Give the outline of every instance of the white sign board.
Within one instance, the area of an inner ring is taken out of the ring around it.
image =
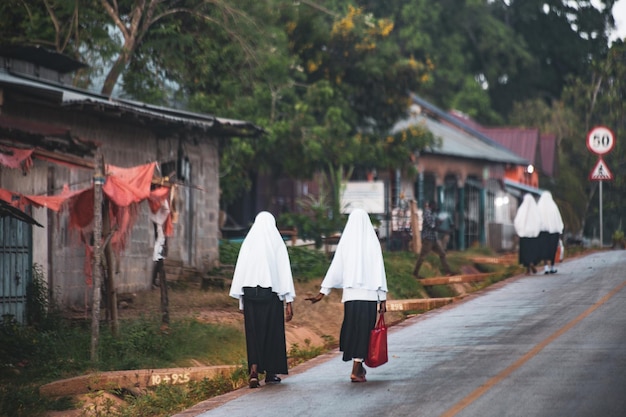
[[[356,208],[361,208],[371,214],[381,214],[385,213],[385,186],[383,181],[355,181],[342,184],[341,203],[341,212],[347,214]]]
[[[598,161],[589,175],[589,179],[597,181],[612,180],[614,179],[613,175],[606,164],[601,157]]]
[[[587,146],[590,151],[595,154],[599,155],[603,155],[611,151],[615,145],[615,138],[613,132],[609,128],[602,126],[597,126],[592,129],[589,133],[587,137]]]

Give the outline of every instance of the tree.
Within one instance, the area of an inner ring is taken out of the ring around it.
[[[411,164],[410,155],[429,141],[430,137],[423,131],[416,131],[397,141],[387,133],[396,122],[405,115],[409,105],[408,94],[419,86],[421,80],[428,77],[428,65],[413,59],[406,59],[390,36],[393,30],[393,21],[376,17],[367,10],[350,6],[332,20],[327,15],[310,17],[312,10],[303,10],[291,20],[287,20],[291,50],[298,58],[309,85],[297,113],[297,120],[304,124],[298,129],[301,133],[299,142],[303,144],[303,155],[309,156],[312,168],[326,173],[332,192],[335,214],[339,213],[338,189],[346,178],[339,178],[339,173],[350,173],[354,168],[373,169],[403,168]]]
[[[614,175],[614,181],[604,183],[603,198],[604,236],[609,236],[615,231],[623,227],[623,222],[626,217],[625,203],[626,185],[624,178],[626,171],[626,151],[622,140],[626,132],[626,82],[626,44],[621,40],[612,45],[606,58],[594,62],[586,76],[574,78],[564,91],[563,99],[576,113],[580,122],[580,128],[577,135],[571,138],[571,151],[566,153],[571,164],[580,167],[579,176],[585,185],[585,208],[582,218],[582,229],[587,236],[592,235],[594,231],[599,232],[599,207],[593,203],[597,196],[597,182],[591,182],[586,179],[598,158],[581,145],[585,143],[586,135],[594,126],[603,125],[612,129],[616,138],[614,150],[603,158]],[[571,201],[577,201],[574,197]]]
[[[516,72],[508,74],[506,78],[491,86],[490,92],[494,107],[508,112],[513,102],[536,98],[547,100],[558,100],[569,77],[583,77],[592,61],[602,59],[606,56],[608,49],[608,29],[615,27],[611,11],[615,0],[598,3],[598,7],[586,0],[573,1],[555,0],[515,0],[510,1],[493,2],[494,14],[514,31],[523,42],[532,57],[532,61]],[[507,46],[515,46],[509,42]]]
[[[478,1],[445,0],[436,2],[424,1],[395,0],[387,2],[369,1],[360,2],[372,7],[375,12],[394,20],[395,28],[391,37],[400,48],[402,55],[426,62],[429,67],[429,78],[421,83],[417,92],[443,108],[457,108],[484,123],[501,124],[506,113],[493,106],[492,88],[502,81],[526,67],[531,58],[524,42],[514,31],[497,17],[490,2]]]

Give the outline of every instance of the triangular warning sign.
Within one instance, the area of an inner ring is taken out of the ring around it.
[[[612,173],[602,158],[599,158],[595,166],[589,175],[589,179],[594,181],[598,181],[613,180],[614,178]]]

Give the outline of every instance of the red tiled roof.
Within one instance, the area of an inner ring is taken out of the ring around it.
[[[538,129],[511,128],[512,127],[502,128],[491,128],[481,127],[477,129],[482,133],[496,141],[520,156],[530,161],[537,166],[539,161],[538,160],[537,150],[539,139],[539,133]]]
[[[556,174],[556,137],[552,134],[540,134],[539,129],[533,128],[499,127],[484,127],[465,114],[457,111],[449,111],[450,115],[468,126],[502,145],[513,152],[529,161],[544,174],[551,177]]]
[[[541,170],[544,174],[551,177],[555,176],[557,173],[557,144],[556,135],[552,134],[540,134]]]

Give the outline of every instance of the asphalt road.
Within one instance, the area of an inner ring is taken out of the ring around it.
[[[479,417],[529,416],[564,417],[626,416],[626,251],[606,251],[567,261],[558,265],[558,274],[514,277],[449,306],[410,319],[389,329],[389,362],[381,367],[368,369],[366,383],[350,383],[351,362],[342,362],[339,352],[333,352],[293,369],[281,384],[252,389],[245,388],[205,402],[178,416],[298,416],[339,416],[362,415],[374,416]]]

